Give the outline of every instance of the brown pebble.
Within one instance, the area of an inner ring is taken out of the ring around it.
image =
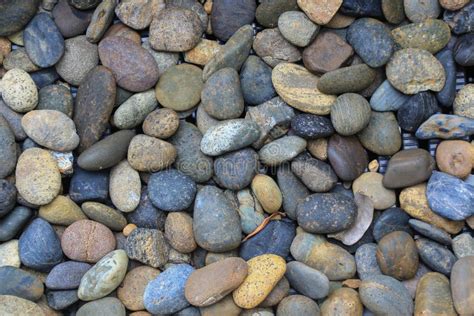
[[[442,141],[438,146],[436,150],[436,160],[438,167],[441,171],[463,179],[470,174],[474,163],[474,146],[469,143],[469,142],[461,140],[448,140],[446,141]]]
[[[197,245],[194,239],[192,220],[191,216],[183,212],[170,212],[166,219],[165,226],[165,236],[168,241],[173,248],[182,253],[190,253],[196,249]]]
[[[145,119],[142,126],[144,134],[158,138],[165,139],[171,137],[177,130],[179,126],[179,116],[174,110],[165,108],[160,108],[150,113]]]
[[[137,226],[135,224],[129,223],[131,224],[128,224],[124,227],[122,232],[125,237],[128,237],[135,228],[136,230]]]
[[[126,275],[122,283],[117,290],[117,296],[124,305],[128,309],[132,311],[137,311],[145,309],[143,297],[145,290],[146,286],[160,274],[160,270],[147,266],[139,266],[129,271]]]

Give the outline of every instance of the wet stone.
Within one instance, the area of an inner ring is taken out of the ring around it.
[[[372,233],[376,241],[380,241],[384,236],[392,232],[399,231],[403,231],[410,234],[414,234],[413,233],[409,225],[410,216],[400,208],[394,207],[395,208],[390,208],[382,212],[382,214],[375,220],[373,229]]]
[[[419,126],[421,125],[433,115],[440,111],[436,97],[430,92],[420,92],[411,97],[404,103],[399,108],[397,113],[397,117],[400,127],[405,130],[411,132],[416,132]]]

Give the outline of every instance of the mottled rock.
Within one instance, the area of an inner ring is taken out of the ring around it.
[[[458,11],[445,11],[443,16],[443,20],[449,24],[452,30],[456,34],[462,34],[470,32],[474,29],[473,23],[474,13],[474,3],[470,3]]]
[[[426,50],[433,54],[435,54],[447,45],[451,36],[450,28],[446,23],[440,20],[432,19],[428,19],[417,23],[412,23],[392,30],[392,36],[395,42],[402,48],[417,48]],[[430,34],[429,38],[427,38],[426,34]]]
[[[130,259],[138,261],[155,268],[162,267],[168,262],[169,248],[170,248],[162,232],[155,229],[137,228],[127,237],[126,246],[126,253]]]
[[[299,177],[302,182],[313,192],[326,192],[333,188],[337,181],[337,177],[330,165],[317,159],[311,157],[305,156],[299,156],[298,158],[293,160],[291,164],[291,169],[294,174]]]
[[[7,315],[23,314],[24,315],[32,314],[36,315],[40,315],[44,314],[42,309],[35,303],[25,299],[16,296],[8,295],[0,295],[0,313]]]
[[[133,168],[138,171],[156,172],[167,167],[173,163],[176,157],[176,150],[172,144],[150,136],[140,134],[133,137],[129,145],[127,157],[128,161]]]
[[[388,22],[394,24],[398,24],[402,22],[405,18],[404,7],[403,0],[381,0],[382,11],[384,16]]]
[[[37,105],[36,110],[54,110],[59,111],[65,114],[70,117],[72,117],[74,101],[70,90],[66,87],[62,85],[49,85],[44,87],[39,90],[39,100]]]
[[[36,107],[38,100],[38,94],[36,86],[30,75],[23,70],[15,68],[6,72],[2,79],[1,89],[3,101],[12,109],[17,112],[24,113],[32,110]]]
[[[160,210],[156,209],[150,200],[148,196],[148,191],[146,186],[142,186],[141,196],[139,205],[134,212],[128,213],[127,212],[126,217],[128,222],[142,228],[149,228],[163,230],[165,227],[166,213]]]
[[[26,51],[24,47],[20,47],[17,49],[12,51],[5,56],[3,63],[3,68],[6,70],[10,70],[16,68],[18,68],[30,73],[37,71],[41,68],[34,64],[28,56]]]
[[[345,14],[351,16],[361,17],[365,16],[369,16],[377,18],[381,18],[383,15],[381,5],[381,1],[377,0],[345,0],[341,6],[340,11]]]
[[[165,236],[168,241],[173,248],[182,253],[189,253],[195,250],[197,246],[194,239],[192,222],[192,218],[187,214],[183,212],[175,212],[168,214],[166,219],[165,226]]]
[[[404,0],[404,10],[407,17],[410,21],[415,22],[420,22],[429,18],[436,19],[439,15],[441,11],[440,4],[439,6],[439,1],[433,0],[426,1],[416,0]]]
[[[433,272],[431,272],[424,275],[420,280],[417,287],[415,301],[415,309],[414,311],[415,315],[419,315],[429,313],[438,313],[448,315],[456,315],[451,294],[449,279],[441,274]]]
[[[364,280],[375,275],[382,275],[382,271],[381,271],[376,258],[377,245],[373,243],[368,243],[360,246],[357,250],[355,254],[355,260],[357,267],[357,272],[361,280]]]
[[[253,44],[253,48],[257,55],[262,58],[262,60],[272,67],[274,67],[280,63],[287,62],[295,62],[301,60],[301,54],[299,50],[285,39],[281,34],[277,27],[273,29],[266,29],[261,32],[257,33]]]
[[[77,311],[76,316],[95,316],[108,315],[125,316],[126,312],[125,308],[119,299],[112,297],[107,297],[92,301],[81,306]],[[132,313],[131,315],[138,316],[148,316],[148,314],[142,315],[133,315],[136,313]]]
[[[420,126],[416,132],[416,137],[420,139],[427,139],[438,138],[447,139],[460,138],[468,136],[474,134],[474,119],[467,118],[455,115],[445,114],[434,114]]]
[[[127,222],[124,216],[118,211],[106,205],[100,203],[94,202],[86,202],[81,205],[81,207],[84,212],[91,220],[96,221],[102,224],[115,231],[121,231],[125,227]]]
[[[334,133],[334,129],[331,122],[328,118],[311,114],[299,114],[294,117],[291,122],[291,126],[292,130],[295,134],[304,138],[309,139],[321,138],[330,136]]]
[[[340,288],[331,293],[321,306],[321,315],[328,315],[341,313],[341,315],[362,315],[364,308],[360,300],[358,293],[354,290],[350,288]]]
[[[0,295],[11,295],[15,296],[32,301],[36,301],[43,295],[44,289],[43,283],[41,281],[37,276],[33,274],[23,270],[16,267],[8,266],[2,266],[0,269],[0,280],[3,285],[0,291]]]
[[[20,268],[21,263],[19,255],[19,243],[17,239],[13,239],[8,241],[1,244],[0,247],[0,268],[2,267],[9,266],[13,267]]]
[[[319,30],[319,26],[311,21],[303,12],[295,11],[289,11],[282,13],[278,20],[278,28],[283,37],[287,40],[292,44],[299,47],[304,47],[308,45],[314,38],[317,34]]]
[[[349,92],[358,92],[367,88],[375,80],[376,72],[365,64],[360,64],[352,66],[345,67],[325,73],[320,79],[317,84],[317,88],[322,92],[328,94],[341,94]]]
[[[173,110],[165,108],[161,108],[153,111],[148,114],[143,122],[142,128],[145,134],[151,136],[158,138],[165,139],[173,136],[177,130],[180,124],[178,114]]]
[[[168,212],[181,211],[189,207],[193,201],[196,193],[196,185],[192,179],[188,176],[183,174],[177,170],[171,169],[151,174],[148,184],[148,195],[153,204],[160,209]]]
[[[87,219],[87,217],[81,210],[81,208],[68,197],[62,195],[58,195],[52,202],[46,205],[40,207],[38,215],[42,218],[52,224],[68,226],[75,222],[79,220]]]
[[[185,62],[204,66],[220,51],[221,45],[216,41],[206,39],[202,38],[198,44],[192,49],[184,53],[185,57],[184,58]],[[207,14],[206,17],[207,19]]]
[[[136,30],[140,30],[145,28],[149,26],[152,21],[153,17],[161,10],[165,7],[164,1],[135,0],[129,0],[127,1],[123,1],[118,4],[115,9],[115,13],[120,20],[125,24]]]
[[[474,84],[466,84],[458,93],[454,101],[453,108],[454,114],[474,119]]]
[[[78,167],[75,167],[75,170],[70,182],[69,195],[72,200],[77,203],[81,203],[87,201],[94,201],[105,202],[108,200],[109,190],[109,175],[108,171],[96,172],[92,172],[84,170]]]
[[[417,247],[420,258],[427,266],[437,272],[439,272],[449,276],[451,272],[453,266],[457,259],[453,253],[449,250],[443,246],[433,241],[431,241],[425,238],[420,238],[415,241]]]
[[[322,25],[327,24],[337,12],[343,1],[342,0],[330,1],[319,0],[315,1],[301,0],[297,0],[298,5],[303,11],[311,20],[317,24]]]
[[[109,27],[114,17],[114,10],[117,4],[116,0],[104,0],[98,5],[93,14],[91,18],[91,22],[87,28],[86,35],[87,40],[92,43],[96,43],[101,39],[105,32]]]

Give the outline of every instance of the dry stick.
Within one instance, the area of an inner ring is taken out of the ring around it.
[[[245,237],[242,241],[243,242],[254,236],[266,227],[266,226],[274,217],[279,216],[285,217],[287,215],[284,213],[280,212],[277,212],[273,213],[269,216],[265,218],[259,226],[252,232]]]

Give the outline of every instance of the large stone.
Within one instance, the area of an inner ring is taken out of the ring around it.
[[[275,140],[268,143],[261,148],[258,154],[260,159],[263,164],[270,166],[276,166],[284,163],[291,160],[305,150],[307,143],[303,138],[296,136],[285,136]]]
[[[386,80],[375,90],[370,99],[370,104],[373,110],[381,112],[388,111],[396,111],[409,100],[409,96],[406,95],[400,92],[392,86],[388,80]]]
[[[83,262],[71,261],[67,261],[57,265],[51,270],[46,279],[45,284],[48,289],[57,290],[62,290],[77,289],[83,276],[92,266]]]
[[[410,21],[415,22],[421,22],[429,18],[433,18],[434,19],[438,17],[441,11],[441,8],[439,4],[439,1],[435,0],[424,1],[416,0],[404,0],[404,10],[407,17]]]
[[[153,17],[162,10],[165,6],[164,1],[135,0],[128,0],[120,2],[115,9],[115,12],[117,16],[123,23],[136,30],[140,30],[148,27],[152,21]]]
[[[337,177],[330,165],[324,162],[317,159],[313,158],[308,155],[300,155],[298,158],[293,160],[291,164],[291,169],[294,174],[299,177],[304,184],[313,192],[327,192],[335,186],[337,181]]]
[[[215,181],[224,188],[234,190],[241,190],[249,185],[257,172],[259,155],[251,148],[246,148],[225,154],[217,158],[214,162]]]
[[[40,207],[38,215],[47,221],[52,224],[68,226],[77,221],[83,219],[87,219],[87,217],[81,210],[81,208],[68,197],[62,195],[58,195],[52,202],[46,205]]]
[[[438,243],[425,238],[418,238],[415,243],[421,260],[430,268],[435,271],[449,276],[451,272],[452,268],[454,264],[457,260],[456,256],[448,249],[442,245]]]
[[[304,47],[308,45],[314,38],[317,34],[319,30],[319,26],[311,21],[303,12],[293,11],[289,11],[282,13],[278,20],[278,28],[283,37],[287,40],[292,44],[299,47]]]
[[[279,187],[282,193],[283,199],[283,209],[287,214],[288,217],[292,219],[296,219],[296,209],[299,201],[305,198],[309,195],[309,191],[303,183],[294,175],[292,171],[284,167],[280,167],[277,172],[277,179]]]
[[[81,203],[87,201],[92,201],[107,202],[109,194],[109,171],[93,172],[84,170],[76,166],[70,182],[69,195],[72,200],[77,203]]]
[[[415,315],[429,314],[433,314],[456,315],[454,308],[449,279],[439,273],[433,272],[429,272],[422,277],[418,283],[416,291],[415,304],[415,309],[414,311]]]

